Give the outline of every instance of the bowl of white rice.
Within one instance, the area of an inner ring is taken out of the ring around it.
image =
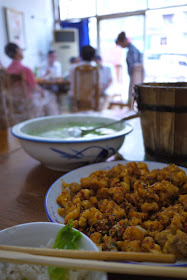
[[[3,245],[19,246],[32,247],[43,247],[52,248],[57,235],[61,228],[66,225],[61,224],[46,222],[35,222],[31,223],[22,224],[5,229],[0,232],[0,244]],[[24,264],[20,264],[6,263],[0,262],[0,280],[50,280],[47,266]],[[69,271],[69,280],[107,280],[107,275],[104,273],[98,272],[76,271]],[[81,233],[82,236],[80,240],[78,249],[83,250],[97,251],[99,250],[95,244],[85,235]]]

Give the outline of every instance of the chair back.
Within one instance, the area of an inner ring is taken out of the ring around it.
[[[5,129],[9,127],[13,124],[13,106],[10,98],[8,98],[9,93],[10,89],[9,76],[6,70],[2,69],[0,69],[0,129]]]
[[[9,99],[11,99],[11,103],[13,104],[13,120],[14,124],[31,118],[32,116],[31,112],[32,102],[30,98],[29,97],[28,90],[24,76],[21,72],[20,74],[9,74],[9,81],[10,85],[9,90]]]
[[[12,93],[14,93],[14,97],[27,99],[28,97],[28,92],[26,83],[24,77],[23,73],[19,73],[21,74],[9,74],[10,85]]]
[[[99,108],[99,75],[97,67],[96,67],[89,65],[80,65],[75,68],[74,73],[74,92],[73,99],[74,111],[89,110],[96,110],[96,112]]]

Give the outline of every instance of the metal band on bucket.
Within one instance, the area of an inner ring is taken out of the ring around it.
[[[172,155],[163,151],[162,152],[157,150],[158,151],[153,151],[153,150],[147,147],[145,147],[145,150],[147,154],[154,157],[154,158],[158,158],[160,160],[165,160],[167,162],[171,162],[173,161],[175,163],[177,161],[181,163],[182,165],[183,161],[185,164],[187,161],[187,155],[178,155],[174,154]]]
[[[181,107],[174,106],[158,105],[160,106],[156,105],[152,105],[144,104],[140,103],[140,105],[138,102],[138,107],[139,111],[151,111],[166,112],[183,113],[187,113],[187,107],[185,106],[179,106]]]

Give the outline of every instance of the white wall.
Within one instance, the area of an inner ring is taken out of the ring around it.
[[[26,48],[24,54],[23,64],[33,69],[35,66],[39,66],[43,59],[44,60],[47,53],[52,44],[53,36],[52,29],[53,31],[53,19],[52,0],[0,0],[0,60],[5,67],[10,64],[10,59],[5,55],[4,51],[4,47],[8,42],[5,22],[4,7],[11,8],[24,13],[25,32],[26,42]]]

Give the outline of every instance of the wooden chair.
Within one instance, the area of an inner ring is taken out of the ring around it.
[[[89,65],[80,65],[82,66],[77,66],[74,71],[74,77],[73,94],[74,92],[73,99],[73,110],[76,111],[91,110],[95,110],[95,111],[99,110],[99,75],[97,67],[96,67]]]
[[[5,129],[9,127],[13,124],[13,106],[11,100],[12,99],[7,98],[9,93],[9,78],[8,74],[5,69],[0,69],[0,129]]]
[[[9,127],[8,114],[6,104],[6,102],[3,90],[1,86],[0,87],[0,130],[3,129],[5,129]]]
[[[140,63],[138,63],[134,65],[132,69],[132,75],[130,81],[129,92],[130,98],[130,102],[129,104],[127,103],[117,101],[111,101],[109,105],[109,109],[111,109],[115,106],[119,106],[121,109],[126,106],[130,107],[130,109],[133,109],[134,99],[134,88],[135,84],[138,84],[143,82],[144,78],[144,69],[142,64]]]
[[[56,101],[56,97],[53,93],[46,91],[45,92],[45,96],[41,96],[41,93],[29,88],[23,74],[21,73],[19,74],[9,74],[9,82],[10,84],[9,89],[9,93],[8,95],[12,102],[13,106],[13,123],[15,124],[22,121],[30,119],[47,115],[54,115],[59,113],[58,106]]]
[[[13,125],[22,121],[33,118],[34,117],[32,113],[33,109],[33,105],[32,100],[33,99],[29,98],[28,88],[25,81],[24,76],[21,72],[20,74],[8,74],[9,76],[9,82],[8,91],[6,97],[6,102],[12,104],[12,108],[11,113],[9,110],[9,114],[12,114],[13,124]]]

